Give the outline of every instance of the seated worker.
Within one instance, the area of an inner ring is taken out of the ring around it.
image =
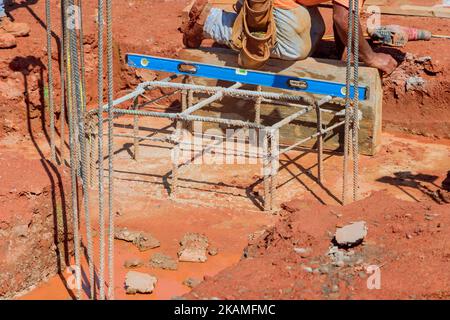
[[[16,46],[16,37],[26,36],[29,34],[30,30],[29,26],[25,23],[19,23],[11,21],[7,16],[5,10],[5,4],[6,0],[0,0],[0,49],[11,48]]]
[[[271,57],[286,60],[303,60],[314,52],[325,31],[324,21],[316,5],[327,1],[323,0],[273,0],[273,12],[276,28],[276,43],[271,52]],[[189,13],[189,20],[184,21],[180,30],[183,34],[183,44],[189,48],[199,48],[203,39],[212,39],[217,43],[229,46],[234,22],[237,16],[236,12],[228,12],[221,9],[211,7],[207,0],[196,0]],[[397,61],[387,54],[374,52],[364,37],[360,27],[359,51],[360,59],[368,66],[376,68],[387,74],[391,73],[397,66]],[[336,46],[340,54],[344,52],[347,42],[348,18],[348,0],[333,0],[333,18]],[[360,0],[361,5],[364,0]]]

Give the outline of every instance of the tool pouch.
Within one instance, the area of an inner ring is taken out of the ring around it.
[[[233,49],[239,52],[238,61],[239,66],[250,69],[258,69],[262,67],[270,57],[271,50],[275,44],[276,38],[276,28],[273,13],[273,0],[244,0],[243,5],[236,7],[238,15],[233,26],[233,30],[231,42]]]

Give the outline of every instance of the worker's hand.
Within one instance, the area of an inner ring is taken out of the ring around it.
[[[376,68],[380,70],[387,75],[391,74],[396,68],[398,64],[394,58],[391,55],[382,53],[373,53],[369,58],[364,61],[366,65]]]

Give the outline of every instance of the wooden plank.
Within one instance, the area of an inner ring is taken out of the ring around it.
[[[361,154],[374,155],[380,147],[381,132],[382,96],[381,82],[378,71],[372,68],[360,67],[360,83],[369,86],[369,99],[361,103],[361,110],[364,116],[361,122],[360,143]],[[302,61],[293,62],[271,59],[263,70],[294,76],[313,78],[334,81],[345,82],[345,64],[340,61],[308,58]],[[197,114],[250,121],[254,121],[255,111],[253,102],[235,98],[227,97],[200,110]],[[235,53],[229,49],[207,48],[200,50],[182,50],[179,57],[182,59],[212,64],[236,67],[237,58]],[[316,132],[316,116],[313,112],[305,115],[282,129],[280,133],[280,142],[284,144],[292,144],[307,136]],[[261,109],[262,124],[271,125],[277,122],[296,111],[295,108],[268,104],[262,104]],[[329,150],[341,149],[343,141],[343,127],[325,136],[325,148]],[[324,113],[323,119],[325,126],[329,126],[340,120],[328,113]],[[217,85],[217,81],[194,77],[194,83],[208,85]],[[270,88],[263,88],[268,91],[283,92],[303,96],[318,97],[310,94],[288,91]],[[325,107],[336,111],[338,106],[330,104]],[[218,126],[212,124],[204,127],[206,129]],[[311,141],[309,146],[315,145],[315,141]],[[224,85],[223,81],[219,85]]]
[[[387,0],[365,0],[363,8],[365,12],[371,6],[378,6],[380,10],[381,14],[395,15],[410,16],[431,17],[446,18],[450,18],[450,8],[442,6],[442,1],[435,0],[428,5],[418,5],[407,0],[402,0],[392,1],[388,2]],[[333,2],[329,1],[321,4],[318,6],[330,8]],[[234,0],[210,0],[213,1],[221,1],[225,2]]]
[[[387,0],[367,0],[363,3],[365,12],[369,6],[379,6],[382,15],[383,14],[409,16],[435,17],[440,18],[450,18],[450,8],[442,6],[442,2],[437,0],[430,5],[417,5],[406,0],[402,0],[392,1],[388,3]],[[215,7],[229,11],[233,11],[233,6],[236,2],[236,0],[208,0]],[[192,0],[185,8],[182,13],[183,17],[187,16],[193,3],[196,0]],[[319,5],[322,7],[331,7],[333,2],[329,1]]]
[[[445,18],[450,18],[450,8],[442,6],[442,1],[435,1],[431,2],[427,5],[419,5],[413,2],[405,0],[390,1],[389,3],[385,0],[366,0],[364,4],[364,8],[366,9],[370,6],[379,6],[382,14],[396,15],[411,16],[434,17]]]
[[[384,14],[399,15],[410,16],[430,17],[445,18],[450,18],[450,8],[440,7],[429,7],[425,6],[407,5],[402,5],[398,7],[386,7],[382,6],[380,11]]]

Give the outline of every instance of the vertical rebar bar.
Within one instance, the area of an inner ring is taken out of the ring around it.
[[[133,130],[134,136],[135,136],[133,141],[134,149],[134,160],[137,161],[139,157],[139,137],[138,139],[139,131],[139,117],[138,115],[134,115],[133,124]],[[139,110],[138,99],[138,97],[135,97],[133,101],[133,110]]]
[[[270,152],[271,154],[271,171],[270,194],[270,210],[274,210],[276,207],[276,195],[277,183],[278,165],[279,161],[278,157],[279,149],[279,129],[277,129],[271,132]]]
[[[343,173],[342,204],[346,204],[346,200],[348,179],[348,159],[351,141],[350,128],[351,116],[350,118],[352,105],[351,104],[351,68],[352,52],[353,19],[352,8],[353,4],[353,0],[349,0],[348,19],[347,49],[346,74],[346,82],[345,115],[344,143],[344,150]]]
[[[176,197],[178,186],[179,161],[180,147],[180,140],[181,132],[183,125],[182,121],[176,120],[174,122],[175,129],[174,136],[175,143],[172,152],[172,175],[171,188],[171,192],[170,197]],[[191,101],[189,94],[186,90],[182,90],[181,95],[181,111],[183,112],[187,107],[188,101]]]
[[[322,113],[321,109],[317,104],[315,108],[316,108],[317,127],[317,131],[318,135],[317,140],[317,150],[318,172],[318,180],[321,185],[323,182],[323,148],[322,119]]]
[[[73,80],[75,83],[75,95],[77,107],[79,134],[78,139],[81,161],[81,173],[83,196],[83,204],[87,243],[87,258],[89,270],[90,292],[90,298],[95,299],[95,278],[93,252],[93,244],[90,213],[89,203],[88,170],[88,165],[86,139],[86,131],[85,112],[86,108],[85,104],[82,80],[80,76],[79,54],[77,44],[77,34],[75,28],[71,28],[69,33],[71,34],[70,45],[73,66],[72,70]]]
[[[187,100],[183,110],[183,103],[182,106],[182,112],[184,112],[184,111],[192,106],[194,101],[194,91],[192,90],[187,90]],[[186,79],[185,77],[186,83],[193,84],[194,84],[192,77],[188,76]],[[190,123],[183,122],[183,128],[185,129],[189,128]]]
[[[67,25],[63,25],[64,33],[66,55],[67,85],[68,118],[69,120],[69,142],[70,160],[71,182],[72,214],[74,246],[75,266],[75,273],[76,291],[75,296],[77,300],[81,299],[81,275],[80,252],[79,220],[78,217],[78,199],[77,176],[77,159],[75,146],[76,144],[76,140],[74,126],[75,126],[73,114],[73,82],[71,68],[72,68],[71,61],[71,57],[68,44],[70,35],[69,30]],[[68,21],[68,0],[63,0],[63,11],[66,21]]]
[[[255,123],[260,124],[261,122],[261,109],[262,97],[257,97],[255,101]],[[259,84],[257,87],[257,91],[260,92],[262,91],[262,88]]]
[[[60,84],[61,90],[60,97],[61,101],[60,114],[60,165],[64,164],[65,148],[65,109],[66,105],[65,80],[66,75],[65,68],[65,35],[64,33],[66,20],[65,17],[65,11],[64,2],[65,1],[61,0],[61,25],[60,48],[60,80],[61,86]]]
[[[359,0],[354,0],[354,7],[353,11],[354,21],[354,29],[353,33],[354,41],[353,59],[354,63],[354,69],[353,84],[355,89],[353,99],[353,131],[352,129],[353,137],[353,195],[353,201],[356,201],[358,197],[359,181],[359,93],[357,89],[359,85],[359,17]]]
[[[55,134],[55,117],[54,108],[53,85],[53,75],[52,52],[52,42],[51,19],[51,13],[50,0],[45,0],[46,24],[47,46],[47,60],[48,66],[47,70],[48,74],[48,102],[50,122],[50,138],[51,158],[53,162],[56,162]]]
[[[100,249],[99,284],[99,294],[101,300],[105,300],[105,234],[106,236],[105,227],[104,204],[104,167],[103,163],[104,161],[103,157],[104,153],[103,142],[103,72],[104,74],[103,65],[104,65],[103,56],[104,45],[103,38],[104,8],[104,0],[98,0],[98,58],[98,115],[97,113],[98,121],[98,186],[99,208],[99,218],[100,238],[99,251]]]
[[[83,9],[82,0],[78,0],[79,12],[79,44],[80,50],[79,48],[80,56],[80,62],[81,80],[83,105],[85,106],[86,104],[86,90],[85,69],[84,47],[83,19]],[[87,110],[83,110],[83,115],[84,113]]]
[[[113,133],[114,119],[113,90],[113,51],[112,8],[112,0],[106,0],[107,34],[107,78],[108,86],[107,90],[108,94],[108,167],[109,176],[108,179],[109,209],[108,216],[109,214],[108,251],[108,263],[109,279],[108,296],[110,300],[114,300],[114,222],[113,201],[114,197],[113,190],[113,176],[114,172],[113,161],[114,151],[113,153],[114,141]]]
[[[269,211],[271,210],[270,203],[270,175],[271,171],[269,166],[270,164],[269,140],[269,136],[266,130],[261,130],[261,135],[263,135],[262,141],[263,145],[262,147],[263,151],[263,173],[264,195],[264,209],[265,211]]]
[[[96,146],[96,140],[97,136],[94,131],[95,131],[94,118],[90,118],[92,119],[89,119],[89,134],[88,132],[89,142],[89,178],[90,188],[92,189],[94,188],[95,178],[96,160],[97,162],[96,151],[97,147]]]

